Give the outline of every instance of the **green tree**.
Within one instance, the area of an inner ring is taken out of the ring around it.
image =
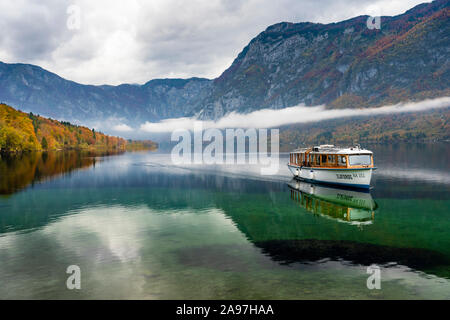
[[[41,143],[42,149],[47,150],[48,148],[48,143],[45,137],[43,137],[41,141]]]

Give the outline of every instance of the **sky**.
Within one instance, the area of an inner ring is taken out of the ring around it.
[[[418,0],[294,0],[155,0],[145,1],[135,0],[119,1],[115,0],[77,1],[45,0],[40,1],[24,0],[0,0],[0,61],[8,63],[29,63],[38,65],[67,79],[86,84],[109,84],[134,83],[141,84],[156,78],[218,77],[231,63],[250,40],[271,25],[282,21],[330,23],[347,19],[360,15],[397,15],[424,1]]]

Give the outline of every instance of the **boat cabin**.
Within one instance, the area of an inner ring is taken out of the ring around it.
[[[344,148],[336,147],[333,145],[321,145],[310,148],[300,148],[290,153],[290,161],[289,165],[294,166],[316,168],[314,167],[325,168],[373,168],[373,154],[370,150],[361,149],[359,145],[352,147]]]

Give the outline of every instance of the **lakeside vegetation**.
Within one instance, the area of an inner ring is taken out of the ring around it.
[[[298,124],[285,127],[280,130],[280,151],[289,151],[296,147],[308,145],[325,144],[382,143],[398,143],[450,141],[450,111],[446,109],[436,111],[400,114],[393,114],[381,116],[363,117],[359,117],[347,119],[337,119],[305,124]]]
[[[68,122],[54,120],[30,113],[25,113],[5,104],[0,104],[0,152],[46,151],[55,150],[68,150],[72,149],[94,151],[110,150],[115,151],[140,150],[152,150],[157,148],[157,144],[151,141],[134,141],[128,140],[118,137],[110,136],[86,127],[72,124]]]
[[[137,151],[152,150],[156,150],[158,147],[157,143],[150,140],[133,140],[129,139],[128,141],[127,139],[126,150],[129,151]]]

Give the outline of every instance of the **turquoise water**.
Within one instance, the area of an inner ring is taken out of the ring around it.
[[[63,299],[386,299],[450,299],[450,178],[448,156],[450,149],[449,144],[372,146],[377,168],[373,179],[373,188],[369,194],[292,182],[286,166],[288,155],[281,155],[279,173],[274,176],[260,176],[258,166],[241,165],[231,166],[173,166],[169,155],[160,153],[131,153],[98,157],[73,153],[25,156],[19,159],[1,158],[0,166],[0,298]],[[66,286],[68,265],[78,265],[81,270],[81,290],[69,290]],[[381,269],[381,290],[368,290],[366,283],[368,278],[367,267],[374,263]]]

